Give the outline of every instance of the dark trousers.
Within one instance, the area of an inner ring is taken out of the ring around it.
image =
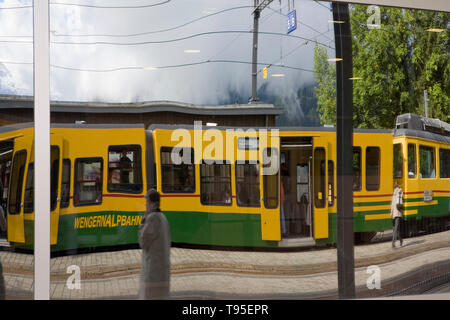
[[[396,217],[394,220],[394,227],[393,232],[392,243],[393,247],[395,245],[395,241],[399,240],[402,245],[401,231],[400,233],[401,228],[402,218],[400,217]]]

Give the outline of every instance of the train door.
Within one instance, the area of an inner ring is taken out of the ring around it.
[[[280,225],[280,216],[279,197],[280,193],[279,188],[280,183],[279,168],[279,142],[280,140],[278,136],[272,136],[272,132],[267,134],[269,138],[266,144],[264,140],[266,138],[260,135],[260,145],[265,147],[259,147],[259,159],[262,159],[261,163],[262,169],[260,172],[260,179],[262,182],[261,205],[261,222],[262,240],[266,240],[277,241],[281,240]]]
[[[326,139],[319,137],[313,137],[313,144],[312,167],[312,193],[313,223],[314,237],[315,239],[328,238],[328,212],[327,189],[328,164],[327,157],[329,157],[327,143]]]
[[[61,187],[63,160],[63,138],[59,135],[51,134],[50,176],[50,236],[50,244],[53,245],[57,243],[58,230],[59,220],[59,216],[61,201]]]
[[[14,145],[14,152],[13,154],[8,192],[7,213],[7,226],[8,242],[25,243],[24,218],[24,178],[27,173],[27,164],[29,163],[32,156],[32,138],[28,136],[15,138]]]
[[[312,182],[311,175],[312,143],[312,137],[283,137],[281,141],[281,163],[282,203],[282,226],[283,238],[288,239],[307,239],[312,237],[312,221],[311,217],[312,210],[310,205],[311,201],[311,186]]]
[[[0,141],[0,204],[1,210],[3,210],[2,214],[6,215],[6,208],[7,202],[9,181],[12,159],[14,143],[12,139],[10,140]],[[0,241],[6,241],[7,237],[6,227],[4,232],[0,227]]]

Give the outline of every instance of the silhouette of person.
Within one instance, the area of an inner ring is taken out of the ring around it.
[[[160,209],[160,195],[156,190],[152,189],[146,193],[147,205],[147,209],[139,228],[139,243],[142,250],[142,262],[141,275],[139,289],[139,299],[143,300],[154,299],[165,299],[169,298],[170,286],[170,254],[171,238],[169,224],[166,218]]]
[[[127,153],[127,151],[122,151],[120,161],[119,159],[120,175],[120,183],[123,184],[128,184],[130,183],[129,179],[129,175],[132,168],[132,161],[128,158]]]

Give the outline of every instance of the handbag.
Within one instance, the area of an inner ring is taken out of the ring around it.
[[[399,192],[398,196],[398,200],[396,206],[397,210],[401,211],[402,213],[404,208],[403,205],[403,201],[401,192]]]

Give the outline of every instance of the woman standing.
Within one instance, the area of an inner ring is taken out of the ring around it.
[[[391,210],[390,215],[393,220],[394,229],[393,230],[392,247],[395,248],[395,243],[398,239],[400,242],[400,246],[404,245],[403,244],[403,239],[401,238],[401,234],[400,230],[403,217],[403,192],[399,185],[397,181],[394,182],[394,188],[391,205]]]

